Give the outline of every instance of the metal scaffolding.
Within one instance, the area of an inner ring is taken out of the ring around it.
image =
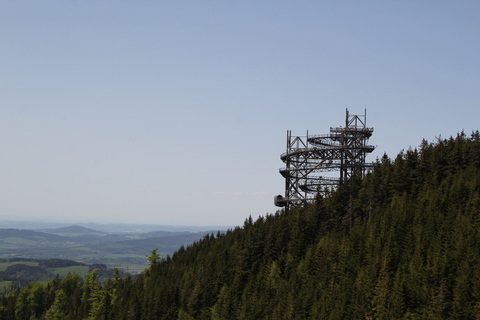
[[[279,156],[286,166],[278,170],[285,179],[285,196],[277,195],[274,200],[276,206],[289,208],[313,201],[317,193],[333,190],[341,183],[349,179],[356,173],[363,177],[374,164],[366,162],[366,155],[374,150],[375,146],[366,144],[374,131],[366,126],[366,109],[364,115],[350,115],[348,109],[346,109],[345,127],[330,127],[330,134],[318,135],[308,135],[308,130],[306,136],[292,136],[290,130],[287,131],[287,139],[286,152]]]

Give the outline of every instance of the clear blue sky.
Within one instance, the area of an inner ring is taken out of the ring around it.
[[[1,218],[128,222],[189,225],[241,225],[246,218],[274,213],[273,196],[284,192],[284,182],[278,170],[283,164],[278,157],[285,149],[286,130],[290,129],[296,135],[329,133],[329,127],[343,125],[347,106],[352,114],[362,114],[366,107],[368,125],[376,128],[370,142],[378,146],[370,161],[386,153],[394,158],[400,150],[418,146],[423,138],[433,142],[437,136],[448,137],[464,130],[468,134],[480,127],[480,1],[76,1],[1,1],[0,6],[0,212]]]

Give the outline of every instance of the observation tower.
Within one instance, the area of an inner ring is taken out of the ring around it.
[[[364,115],[351,115],[346,108],[345,127],[330,127],[330,134],[316,135],[309,135],[307,130],[307,136],[292,136],[291,131],[287,130],[286,152],[279,156],[286,166],[278,170],[285,179],[285,196],[277,195],[274,199],[275,206],[286,208],[295,207],[314,200],[317,193],[334,190],[339,184],[351,178],[354,174],[365,175],[368,169],[373,167],[373,163],[366,163],[366,156],[374,150],[375,146],[367,144],[374,130],[366,126],[366,109]]]

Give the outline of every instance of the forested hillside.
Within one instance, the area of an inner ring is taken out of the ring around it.
[[[35,283],[23,291],[18,290],[0,300],[0,319],[117,319],[476,319],[480,311],[480,135],[477,131],[469,137],[462,133],[455,138],[439,140],[434,143],[422,142],[418,149],[401,152],[394,160],[384,156],[372,172],[363,179],[353,179],[326,197],[319,197],[314,204],[285,213],[281,212],[254,220],[248,217],[243,226],[222,234],[210,235],[164,259],[157,259],[155,251],[148,257],[152,266],[137,278],[116,276],[105,284],[99,284],[93,271],[82,284],[76,275],[53,281],[45,286]]]

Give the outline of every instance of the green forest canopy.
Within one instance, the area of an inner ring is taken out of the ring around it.
[[[400,152],[394,160],[384,156],[364,179],[353,178],[333,192],[304,207],[258,218],[255,222],[250,216],[244,224],[223,234],[212,234],[164,259],[159,259],[154,250],[149,257],[151,266],[136,278],[119,276],[117,272],[107,283],[99,284],[95,270],[82,283],[76,274],[52,281],[46,285],[34,283],[22,290],[16,290],[0,299],[0,319],[288,319],[476,319],[480,311],[480,135],[478,131],[468,137],[462,132],[454,138],[440,139],[433,143],[424,140],[418,148]]]

